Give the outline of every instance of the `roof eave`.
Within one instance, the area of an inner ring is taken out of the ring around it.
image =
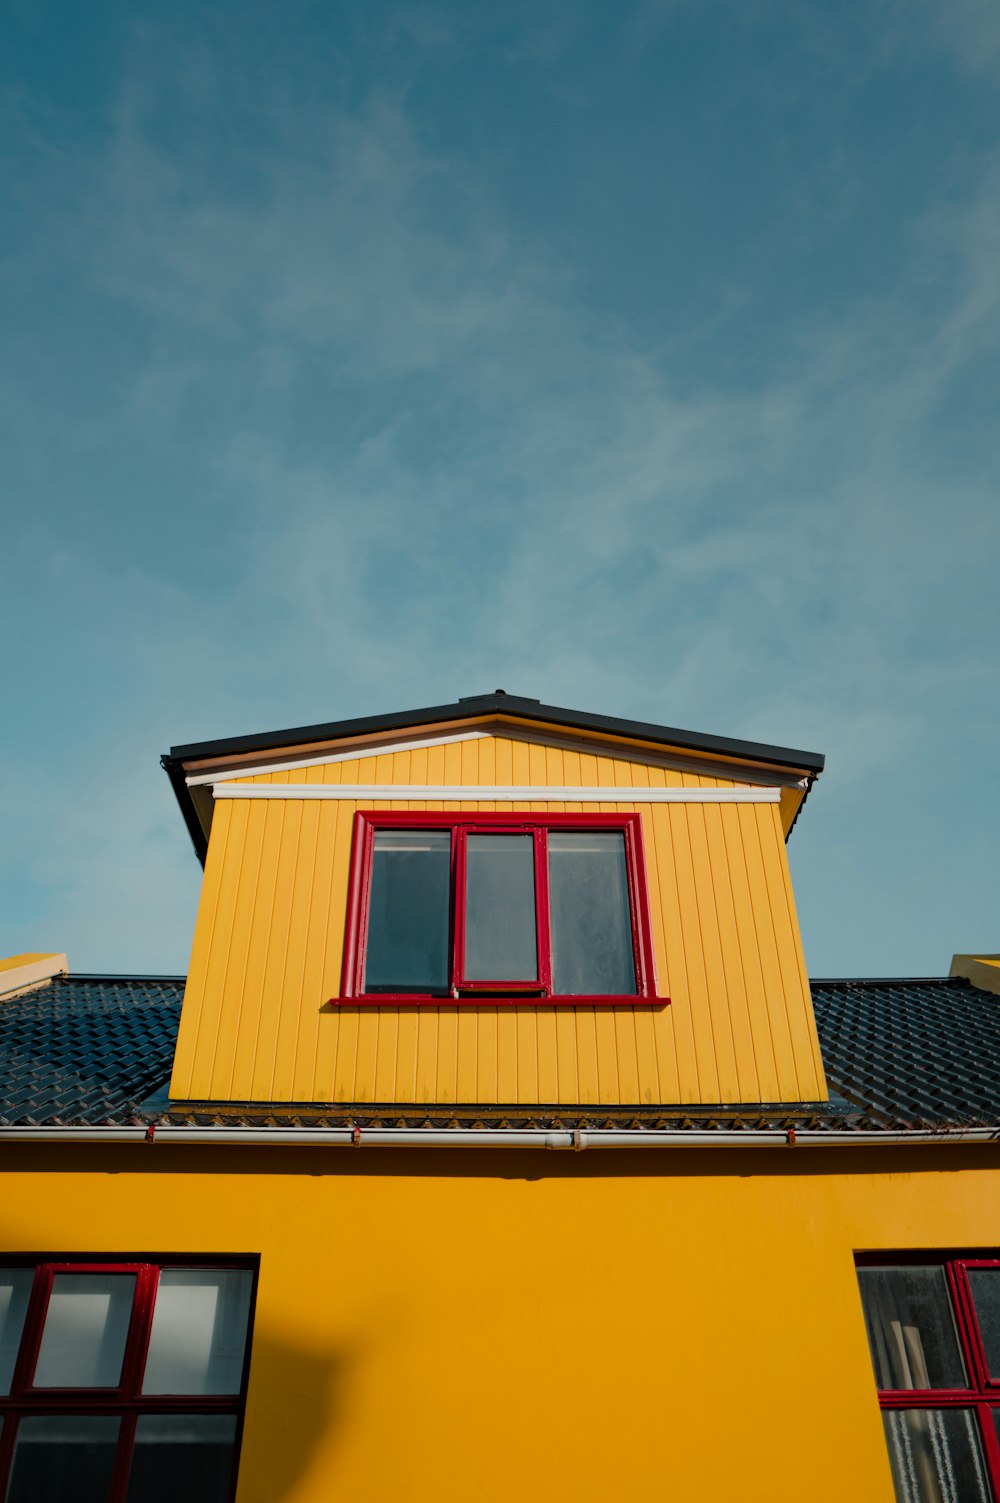
[[[536,700],[499,692],[467,697],[449,704],[286,729],[279,731],[176,745],[161,757],[201,864],[207,856],[207,839],[185,779],[185,769],[193,762],[270,751],[317,742],[335,742],[342,739],[496,715],[641,742],[803,772],[811,783],[826,765],[824,755],[803,750],[682,730],[677,728],[546,705]]]
[[[826,763],[823,754],[740,739],[692,732],[673,727],[545,705],[536,700],[501,693],[465,698],[455,703],[270,732],[173,746],[162,759],[164,767],[191,760],[270,750],[317,741],[333,741],[347,737],[449,721],[480,718],[485,714],[503,714],[551,724],[751,761],[758,761],[819,774]]]

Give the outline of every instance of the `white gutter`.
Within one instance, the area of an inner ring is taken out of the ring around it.
[[[680,1130],[634,1129],[589,1129],[583,1130],[481,1129],[307,1128],[189,1127],[155,1124],[150,1127],[0,1127],[0,1142],[104,1144],[123,1143],[279,1146],[542,1148],[547,1149],[729,1147],[818,1147],[979,1144],[1000,1141],[1000,1125],[953,1131],[828,1131],[812,1129]]]

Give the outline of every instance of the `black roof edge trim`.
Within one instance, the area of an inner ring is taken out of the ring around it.
[[[60,981],[76,982],[80,981],[95,982],[155,983],[159,982],[186,983],[187,978],[186,974],[170,973],[148,974],[114,973],[102,972],[96,973],[66,972],[50,979]]]
[[[525,1117],[571,1115],[592,1120],[627,1115],[638,1117],[717,1117],[753,1118],[767,1115],[793,1117],[823,1115],[844,1116],[844,1108],[831,1109],[828,1101],[705,1104],[673,1103],[660,1104],[638,1103],[607,1104],[553,1103],[447,1103],[352,1102],[320,1103],[304,1101],[280,1102],[257,1100],[222,1101],[202,1098],[170,1098],[170,1110],[213,1113],[219,1115],[250,1111],[264,1115],[284,1115],[296,1113],[342,1117],[388,1115],[399,1117]]]
[[[208,842],[186,782],[182,763],[163,756],[160,761],[167,773],[176,799],[181,811],[197,857],[203,867],[207,856]]]
[[[848,986],[861,987],[872,987],[956,983],[960,982],[970,985],[967,978],[946,976],[926,976],[920,977],[812,978],[808,978],[812,987]]]
[[[749,760],[762,761],[817,773],[823,770],[826,760],[821,754],[779,746],[680,730],[676,728],[545,705],[534,699],[495,693],[463,699],[450,704],[287,729],[281,731],[177,745],[160,759],[171,776],[178,763],[192,759],[275,749],[316,740],[331,740],[382,730],[392,730],[452,719],[467,719],[486,713],[506,713],[557,725],[599,732]]]

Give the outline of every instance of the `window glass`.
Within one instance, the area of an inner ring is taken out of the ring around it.
[[[126,1503],[175,1503],[180,1498],[186,1503],[227,1503],[237,1420],[233,1415],[143,1415],[138,1418]]]
[[[536,933],[534,864],[534,838],[527,834],[469,834],[467,848],[464,978],[470,980],[535,980],[538,976]]]
[[[987,1368],[992,1378],[1000,1378],[1000,1269],[972,1269],[967,1270],[968,1278],[987,1362]]]
[[[107,1503],[112,1482],[120,1419],[110,1416],[33,1416],[20,1419],[18,1426],[6,1503]]]
[[[449,985],[450,831],[376,830],[373,843],[364,991],[368,992],[447,993]]]
[[[55,1273],[34,1378],[34,1387],[116,1387],[119,1383],[136,1282],[135,1274],[101,1273]]]
[[[982,1448],[973,1411],[968,1408],[884,1410],[883,1420],[898,1503],[992,1503],[992,1493],[986,1474]]]
[[[860,1268],[858,1272],[867,1329],[878,1388],[890,1390],[965,1387],[966,1375],[955,1326],[943,1267],[902,1266],[881,1268]]]
[[[143,1394],[235,1394],[240,1390],[253,1276],[246,1270],[220,1269],[163,1269],[160,1275],[142,1389]]]
[[[636,987],[624,838],[620,832],[549,832],[548,852],[553,991],[558,995],[633,995]]]
[[[9,1393],[25,1318],[34,1278],[34,1268],[0,1268],[0,1395]]]

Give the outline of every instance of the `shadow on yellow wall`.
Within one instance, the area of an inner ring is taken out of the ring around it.
[[[330,1441],[343,1422],[347,1374],[351,1364],[351,1352],[340,1351],[321,1354],[256,1327],[254,1332],[248,1403],[239,1475],[238,1503],[283,1503],[294,1496],[310,1471],[320,1445],[329,1452]]]

